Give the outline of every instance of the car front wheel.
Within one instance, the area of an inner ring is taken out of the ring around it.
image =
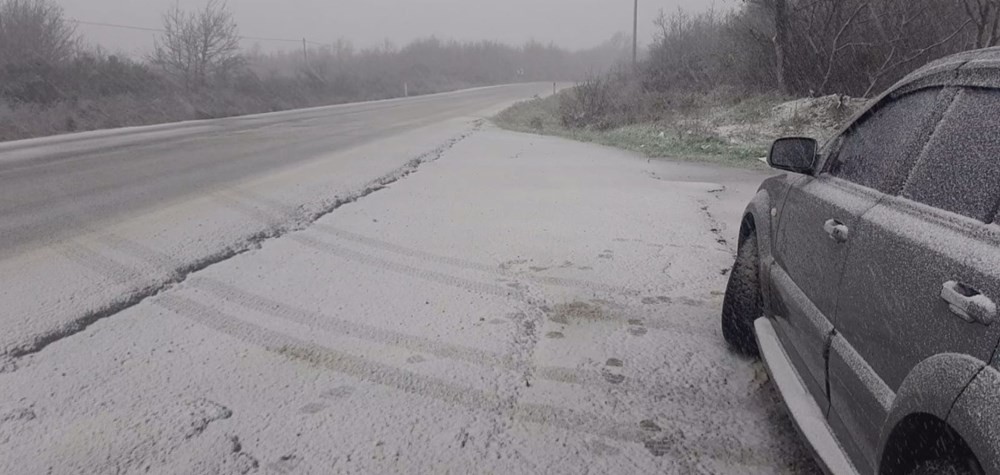
[[[756,234],[752,230],[750,235],[740,244],[734,266],[730,275],[723,304],[722,317],[722,327],[723,335],[728,344],[741,353],[750,356],[759,356],[759,350],[754,330],[754,321],[763,314],[759,270],[759,257]]]

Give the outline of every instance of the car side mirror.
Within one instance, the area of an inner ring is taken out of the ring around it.
[[[803,137],[779,138],[772,146],[768,158],[768,163],[772,168],[802,174],[812,174],[815,166],[818,148],[818,143],[815,139]]]

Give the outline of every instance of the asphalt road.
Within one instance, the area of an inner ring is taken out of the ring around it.
[[[814,470],[760,364],[731,354],[722,339],[717,321],[741,210],[766,173],[645,159],[603,147],[498,130],[483,119],[517,98],[543,92],[539,85],[491,89],[404,101],[162,128],[133,133],[8,145],[0,154],[5,233],[0,261],[3,363],[0,379],[0,473],[810,473]],[[5,189],[15,182],[30,200]],[[14,215],[25,225],[8,225]]]
[[[490,88],[409,99],[347,105],[296,112],[170,125],[132,134],[106,136],[99,134],[0,145],[0,255],[10,254],[26,246],[43,245],[79,231],[78,220],[97,225],[106,221],[120,221],[123,217],[185,197],[215,191],[223,185],[282,169],[340,150],[463,115],[474,114],[503,103],[551,91],[551,85],[536,84]]]

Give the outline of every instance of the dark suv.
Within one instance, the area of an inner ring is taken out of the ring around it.
[[[926,66],[894,86],[819,151],[815,140],[794,137],[775,142],[769,157],[770,166],[790,173],[766,180],[748,208],[741,224],[739,252],[723,304],[722,329],[728,343],[745,354],[761,355],[796,424],[827,470],[837,473],[1000,473],[1000,328],[995,301],[1000,298],[1000,51],[995,48],[954,55]]]

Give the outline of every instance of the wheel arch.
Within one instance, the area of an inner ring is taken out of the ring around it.
[[[966,441],[977,458],[985,473],[1000,473],[1000,372],[994,366],[985,366],[965,389],[952,408],[947,420],[949,425]]]
[[[762,188],[757,193],[746,208],[741,222],[739,236],[739,245],[743,245],[744,241],[751,235],[755,235],[757,239],[759,274],[759,279],[765,312],[769,312],[772,297],[769,270],[771,264],[774,260],[772,253],[772,240],[775,230],[772,229],[773,221],[771,213],[772,203],[770,195],[766,189]]]
[[[756,232],[759,256],[763,261],[771,257],[771,239],[773,234],[771,210],[772,208],[770,195],[766,190],[762,189],[754,196],[745,211],[740,226],[739,239],[740,245],[749,236],[751,232]]]

